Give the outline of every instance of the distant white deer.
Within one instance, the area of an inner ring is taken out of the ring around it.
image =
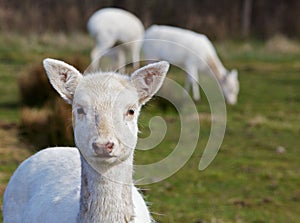
[[[117,48],[117,54],[118,68],[123,67],[126,63],[126,51],[130,52],[132,56],[132,62],[134,62],[134,68],[138,68],[140,57],[140,50],[143,37],[144,33],[144,27],[140,20],[136,16],[129,12],[121,9],[113,8],[105,8],[99,10],[92,15],[88,21],[87,26],[88,30],[90,34],[96,41],[96,45],[91,53],[92,65],[92,69],[97,69],[99,65],[99,60],[103,53],[115,46],[123,43],[127,43]]]
[[[51,223],[55,222],[66,223],[151,223],[151,218],[145,202],[133,184],[132,176],[133,172],[133,155],[138,133],[137,121],[141,107],[156,93],[161,86],[169,67],[168,62],[160,62],[148,65],[136,71],[130,76],[113,73],[96,73],[83,76],[73,67],[63,62],[51,59],[46,59],[43,64],[52,85],[65,100],[72,105],[74,134],[77,148],[65,147],[55,147],[42,150],[26,160],[20,165],[11,178],[4,195],[3,215],[5,223]]]
[[[153,25],[146,30],[144,37],[143,51],[145,56],[145,59],[150,60],[162,59],[174,64],[178,64],[186,69],[187,73],[185,87],[188,92],[192,84],[193,96],[194,100],[199,101],[200,97],[198,81],[198,71],[210,73],[216,77],[223,91],[227,103],[236,105],[239,88],[238,74],[235,69],[229,72],[225,69],[217,55],[217,54],[212,44],[206,36],[189,30],[175,27],[158,25]],[[146,41],[148,40],[161,40],[159,41]]]

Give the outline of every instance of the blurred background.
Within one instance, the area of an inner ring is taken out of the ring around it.
[[[137,15],[142,21],[145,27],[155,23],[173,25],[190,29],[206,34],[212,39],[251,37],[266,39],[278,33],[282,33],[290,37],[299,37],[300,33],[300,26],[298,20],[300,5],[299,1],[295,0],[259,0],[234,0],[230,1],[222,0],[199,0],[189,0],[185,1],[175,0],[167,0],[163,1],[155,0],[146,1],[130,0],[97,0],[85,1],[79,0],[75,1],[69,0],[45,0],[41,1],[35,0],[25,0],[21,2],[14,0],[2,0],[0,3],[0,23],[1,31],[8,32],[16,31],[23,33],[35,32],[40,33],[49,31],[54,32],[82,32],[86,30],[86,22],[93,12],[102,7],[117,7],[125,9]]]
[[[95,43],[87,33],[86,24],[90,16],[97,10],[104,7],[116,7],[128,10],[140,18],[146,28],[153,24],[163,24],[177,26],[205,34],[213,43],[225,67],[238,69],[241,88],[237,105],[227,107],[227,127],[224,141],[216,158],[208,168],[203,171],[198,170],[199,161],[210,134],[211,120],[209,105],[202,91],[202,102],[197,105],[201,126],[200,138],[196,151],[184,167],[171,177],[159,183],[143,186],[143,193],[149,202],[153,217],[160,223],[187,222],[197,223],[208,222],[250,222],[254,223],[285,222],[300,222],[300,167],[299,163],[300,105],[300,22],[299,18],[300,1],[296,0],[166,0],[162,1],[156,0],[142,1],[134,0],[0,0],[0,197],[0,206],[6,185],[13,172],[22,161],[40,149],[48,146],[65,145],[73,145],[72,126],[70,107],[63,102],[49,85],[41,64],[42,60],[46,57],[61,59],[73,65],[82,72],[86,69],[90,62],[90,53]],[[141,137],[149,135],[148,120],[155,115],[163,117],[167,124],[168,131],[162,143],[150,151],[136,151],[136,164],[144,164],[161,160],[171,152],[179,138],[180,121],[176,110],[165,101],[155,98],[143,111],[140,120]],[[179,69],[173,66],[168,75],[183,86],[185,76]]]

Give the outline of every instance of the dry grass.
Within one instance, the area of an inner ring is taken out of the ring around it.
[[[1,121],[0,124],[0,139],[1,137],[0,144],[0,157],[2,158],[9,156],[11,160],[23,160],[25,156],[30,153],[27,150],[23,149],[26,146],[19,140],[18,135],[18,125],[13,123],[8,123]],[[2,160],[1,158],[1,162],[3,162]]]
[[[5,122],[1,121],[0,124],[0,158],[1,156],[0,165],[0,192],[1,202],[6,185],[8,181],[11,176],[13,170],[25,159],[31,155],[31,152],[27,149],[25,144],[20,141],[18,135],[18,126],[15,124]],[[1,217],[1,211],[0,214]]]
[[[268,40],[265,47],[269,52],[284,53],[299,53],[300,51],[300,46],[294,41],[282,35],[275,35],[275,36]]]
[[[49,122],[50,124],[50,118],[52,115],[52,111],[48,108],[43,108],[41,109],[25,107],[21,109],[21,121],[20,126],[21,134],[28,143],[32,144],[37,147],[42,146],[46,146],[47,143],[48,145],[49,139],[49,134],[45,133],[44,131],[48,132],[48,130],[50,127]]]
[[[31,125],[34,123],[39,123],[40,126],[42,126],[46,127],[50,119],[51,114],[52,116],[52,112],[49,108],[45,108],[39,109],[35,108],[23,107],[21,111],[21,124],[24,125]]]
[[[22,108],[21,113],[21,123],[20,127],[21,133],[24,139],[33,146],[35,150],[50,146],[61,145],[70,145],[74,144],[73,141],[72,125],[71,110],[70,106],[60,99],[56,99],[54,102],[41,108],[32,108],[26,107]]]

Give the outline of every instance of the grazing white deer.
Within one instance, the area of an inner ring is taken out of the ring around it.
[[[83,75],[73,67],[63,62],[47,58],[44,62],[45,69],[52,85],[65,100],[72,105],[74,134],[76,144],[78,148],[64,147],[55,147],[42,150],[26,160],[20,165],[11,178],[4,195],[3,215],[5,223],[42,223],[58,222],[70,223],[74,222],[87,223],[151,223],[151,218],[145,202],[133,184],[132,176],[133,172],[133,155],[137,140],[138,129],[137,122],[141,106],[147,102],[160,88],[169,67],[168,62],[160,62],[148,65],[136,71],[130,76],[113,73],[98,73]]]
[[[236,104],[239,88],[238,74],[236,70],[227,71],[222,64],[212,44],[206,36],[189,30],[175,27],[158,25],[153,25],[147,29],[144,36],[143,50],[146,60],[155,60],[160,59],[169,61],[170,63],[177,64],[184,67],[187,72],[185,88],[188,92],[192,84],[193,96],[194,100],[199,101],[200,97],[198,81],[198,71],[208,73],[210,73],[216,77],[223,91],[226,100],[228,104]],[[160,40],[158,41],[146,41],[148,40]]]
[[[144,33],[144,27],[140,20],[136,16],[129,12],[121,9],[113,8],[105,8],[99,10],[92,15],[88,21],[87,26],[88,30],[90,34],[96,41],[96,45],[91,53],[92,65],[92,69],[96,70],[99,65],[99,61],[102,54],[116,45],[127,43],[117,48],[117,53],[118,69],[126,64],[126,51],[130,52],[132,56],[132,62],[134,62],[134,68],[138,68],[140,57],[140,50],[143,37]]]

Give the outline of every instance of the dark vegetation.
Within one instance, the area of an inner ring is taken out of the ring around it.
[[[2,0],[0,3],[0,31],[7,32],[15,31],[25,33],[32,32],[39,33],[43,33],[47,31],[58,32],[81,32],[86,30],[86,22],[93,12],[102,7],[117,7],[125,9],[137,15],[142,21],[146,28],[153,23],[174,25],[187,28],[206,34],[213,39],[248,37],[268,38],[276,34],[282,33],[291,37],[300,37],[300,32],[299,17],[300,5],[300,1],[296,0],[234,0],[230,1],[224,0],[189,0],[185,1],[179,0],[151,0],[147,1],[133,0],[90,0],[86,1],[78,0],[42,0]]]
[[[74,145],[73,136],[71,106],[61,99],[57,93],[53,89],[49,82],[41,63],[32,66],[22,74],[18,80],[18,83],[20,95],[21,110],[20,123],[20,133],[26,141],[32,145],[35,150],[43,148],[52,145],[67,145],[71,146]],[[69,63],[74,65],[79,70],[83,71],[87,65],[78,57],[74,59],[71,59]]]

